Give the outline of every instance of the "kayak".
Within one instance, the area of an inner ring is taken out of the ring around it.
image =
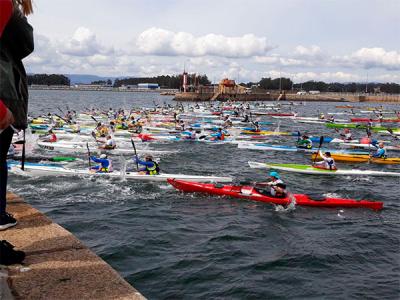
[[[238,143],[238,148],[243,149],[259,150],[268,151],[276,151],[295,152],[310,153],[315,152],[319,149],[318,148],[314,148],[308,149],[298,148],[294,146],[277,145],[273,145],[261,143],[255,143],[241,142],[243,143]],[[320,150],[324,152],[333,152],[346,153],[350,153],[355,154],[353,153],[362,154],[368,154],[368,152],[361,150],[356,150],[348,149],[350,150],[333,149],[329,149],[321,148]]]
[[[298,135],[296,131],[296,133],[284,132],[266,131],[261,131],[257,132],[253,130],[246,130],[242,131],[242,134],[260,135],[280,136],[289,135],[293,135],[297,136]]]
[[[354,163],[362,163],[366,162],[380,164],[400,164],[400,158],[370,158],[369,155],[361,155],[349,154],[335,153],[331,153],[331,157],[337,162]],[[315,152],[311,157],[313,161],[314,160],[316,156]],[[321,160],[321,158],[318,154],[317,160]]]
[[[91,176],[111,178],[124,178],[127,180],[154,181],[167,181],[168,178],[173,178],[199,182],[231,182],[233,178],[229,177],[207,176],[196,175],[170,174],[164,173],[157,175],[148,175],[137,172],[128,172],[122,173],[119,171],[115,171],[107,173],[100,173],[92,172],[87,169],[73,169],[64,167],[59,165],[51,164],[26,163],[24,167],[24,172],[34,176]],[[8,166],[11,173],[21,174],[21,166],[20,162],[14,161],[9,161]]]
[[[25,162],[33,162],[37,163],[45,161],[61,163],[66,163],[78,161],[82,161],[81,159],[74,157],[55,156],[55,157],[35,156],[33,157],[25,157]],[[10,157],[10,159],[21,161],[22,159],[23,158],[19,155],[20,156],[13,155],[15,156]]]
[[[335,138],[331,140],[331,143],[357,143],[360,141],[358,140],[345,140],[337,138]]]
[[[398,118],[390,118],[379,120],[381,119],[377,119],[361,118],[350,118],[351,122],[373,122],[377,123],[382,122],[400,122],[400,119]]]
[[[375,151],[379,148],[373,144],[368,144],[350,143],[345,143],[340,146],[346,147],[367,149],[371,151]],[[386,151],[387,150],[396,151],[400,151],[400,146],[385,146]]]
[[[323,137],[323,141],[321,142],[325,143],[336,142],[334,141],[338,139],[334,139],[330,137]],[[309,138],[313,143],[319,143],[321,138],[317,136],[314,136]]]
[[[347,128],[362,129],[366,129],[367,127],[367,125],[359,124],[345,123],[347,124],[332,123],[328,123],[324,125],[328,128]],[[398,132],[400,130],[397,128],[390,128],[379,126],[373,126],[372,125],[371,130],[376,131],[386,131],[389,129],[390,129],[394,132]]]
[[[340,175],[363,176],[389,176],[400,177],[400,172],[389,172],[370,170],[345,169],[333,170],[329,170],[316,167],[310,165],[292,164],[269,164],[265,163],[253,162],[249,161],[248,163],[251,168],[260,168],[280,170],[290,172],[301,173],[305,174],[328,175]]]
[[[60,152],[75,152],[86,153],[88,150],[85,144],[66,144],[58,142],[53,143],[47,142],[38,141],[37,144],[41,149]],[[101,151],[110,154],[119,155],[117,154],[126,155],[134,155],[135,153],[134,149],[130,148],[117,148],[109,150],[101,149],[95,146],[89,144],[90,151]],[[137,153],[142,154],[167,154],[177,152],[175,151],[164,151],[145,149],[137,149]]]
[[[383,207],[383,202],[364,200],[345,199],[341,198],[323,197],[314,197],[303,194],[292,194],[293,197],[288,196],[284,198],[273,197],[265,194],[251,186],[234,186],[226,185],[222,186],[213,184],[207,184],[196,182],[189,182],[181,180],[168,179],[168,183],[170,184],[178,190],[190,193],[202,193],[221,196],[226,196],[243,199],[257,201],[279,205],[289,205],[294,199],[296,205],[302,206],[319,207],[326,207],[363,208],[367,208],[375,210],[381,210]]]

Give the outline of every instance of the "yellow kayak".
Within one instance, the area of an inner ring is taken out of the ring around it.
[[[246,130],[242,131],[242,134],[257,135],[268,135],[272,136],[291,135],[291,133],[289,132],[284,132],[266,131],[261,131],[257,132],[249,130]]]
[[[400,164],[400,158],[370,158],[369,155],[344,154],[335,153],[331,153],[331,157],[337,162],[354,163],[362,163],[367,162],[379,164]],[[312,158],[314,161],[316,153],[312,154]],[[318,155],[317,160],[321,160],[321,158],[318,153]]]

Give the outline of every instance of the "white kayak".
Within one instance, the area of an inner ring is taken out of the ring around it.
[[[62,166],[30,163],[25,164],[24,171],[21,170],[21,166],[19,162],[9,162],[10,173],[21,174],[21,172],[25,172],[30,175],[35,176],[92,176],[110,178],[123,178],[127,180],[152,181],[165,181],[169,178],[179,179],[187,181],[202,182],[232,182],[232,177],[205,176],[197,175],[171,174],[164,173],[157,175],[148,175],[135,172],[126,172],[121,174],[121,172],[117,171],[106,173],[100,173],[92,172],[87,169],[76,169],[66,168]]]
[[[59,133],[61,134],[56,134],[56,135],[59,140],[59,142],[66,143],[68,142],[73,143],[75,142],[78,143],[95,142],[93,136],[91,135],[68,133]],[[141,139],[135,136],[136,137],[126,137],[120,136],[118,137],[113,137],[113,138],[116,143],[121,142],[131,143],[129,142],[132,138],[134,142],[141,142]],[[105,142],[105,138],[96,138],[99,140],[103,139]]]
[[[249,161],[248,163],[251,168],[267,169],[271,169],[297,173],[319,175],[330,175],[365,176],[389,176],[400,177],[400,172],[389,172],[370,170],[347,169],[331,170],[323,169],[314,167],[310,165],[290,164],[271,164],[255,162]]]
[[[340,145],[344,147],[355,148],[359,148],[366,149],[371,151],[375,151],[379,148],[378,147],[372,144],[368,144],[350,143],[347,143]],[[386,151],[387,150],[396,151],[400,151],[400,146],[385,146]]]
[[[309,149],[298,148],[294,146],[278,145],[272,145],[261,143],[252,143],[240,142],[242,143],[238,143],[238,148],[243,149],[257,150],[266,151],[277,151],[294,152],[311,153],[315,152],[319,150],[319,148],[315,148]],[[357,150],[353,150],[333,149],[321,148],[320,150],[324,152],[340,153],[353,154],[369,154],[362,150],[363,149]]]
[[[54,143],[38,141],[37,144],[41,149],[60,152],[85,153],[88,151],[86,144],[69,144],[57,142]],[[135,154],[134,148],[117,148],[110,150],[100,149],[94,145],[89,145],[89,150],[94,152],[99,151],[104,151],[105,153],[117,155],[121,154],[122,155],[131,155]],[[148,149],[137,149],[137,153],[142,154],[167,154],[174,153],[177,151],[164,151]]]
[[[330,143],[357,143],[360,141],[358,140],[345,140],[337,138],[335,138],[331,140]]]

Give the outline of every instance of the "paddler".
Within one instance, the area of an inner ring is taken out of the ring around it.
[[[258,183],[255,185],[262,186],[267,186],[271,187],[269,192],[271,196],[275,197],[282,198],[286,197],[287,192],[286,191],[286,186],[282,180],[280,179],[280,175],[275,171],[271,171],[269,174],[270,178],[270,182],[264,182]]]
[[[222,129],[223,128],[219,128],[217,133],[212,135],[214,137],[210,139],[214,141],[217,141],[215,140],[224,141],[225,139],[225,135]]]
[[[134,162],[144,166],[139,172],[147,175],[159,175],[160,169],[158,163],[154,161],[153,157],[151,155],[147,155],[145,158],[145,161],[140,160],[137,156],[134,158]]]
[[[55,134],[51,128],[45,136],[41,137],[41,141],[46,142],[48,142],[52,143],[57,142],[57,138]]]
[[[232,127],[233,124],[231,120],[230,119],[230,115],[226,115],[224,118],[224,122],[223,127],[225,128]]]
[[[71,131],[74,133],[80,133],[81,128],[80,127],[80,126],[75,120],[71,126],[70,124]]]
[[[95,128],[96,135],[97,135],[101,137],[106,137],[108,134],[108,130],[107,126],[103,125],[100,121]]]
[[[90,158],[91,160],[97,163],[100,163],[100,165],[95,166],[91,168],[91,170],[96,172],[97,173],[107,173],[112,172],[112,163],[110,159],[108,159],[106,154],[101,154],[99,158],[92,156]]]
[[[104,145],[99,146],[100,150],[101,149],[111,150],[116,148],[116,144],[114,140],[111,135],[108,135],[106,138],[106,143],[105,141]]]
[[[321,167],[328,170],[337,170],[336,163],[335,165],[335,160],[331,157],[331,153],[329,152],[325,152],[325,155],[323,154],[321,150],[319,152],[319,156],[324,160],[322,161],[313,163],[319,167]]]
[[[306,135],[302,135],[301,139],[297,141],[297,148],[306,149],[311,149],[313,145],[311,139]]]
[[[376,158],[385,158],[387,157],[386,150],[384,147],[384,143],[382,142],[380,142],[376,151],[374,154],[371,154],[371,157]]]
[[[261,130],[260,131],[260,126],[258,121],[255,121],[251,123],[254,125],[254,130],[252,131],[256,132],[260,132]]]
[[[245,114],[242,121],[240,121],[246,123],[250,122],[249,115],[247,114]]]
[[[340,134],[341,137],[343,137],[344,141],[351,141],[352,139],[352,134],[349,128],[345,128],[343,132],[343,133]]]

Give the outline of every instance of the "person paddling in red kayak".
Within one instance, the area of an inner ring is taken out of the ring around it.
[[[44,142],[48,142],[52,143],[57,142],[57,138],[54,132],[50,129],[48,132],[48,134],[40,138]]]
[[[270,187],[269,194],[274,197],[280,198],[284,198],[287,194],[286,190],[286,186],[282,180],[280,179],[280,175],[275,171],[271,171],[269,174],[270,178],[270,182],[264,182],[258,183],[255,185],[260,186],[268,186]]]

